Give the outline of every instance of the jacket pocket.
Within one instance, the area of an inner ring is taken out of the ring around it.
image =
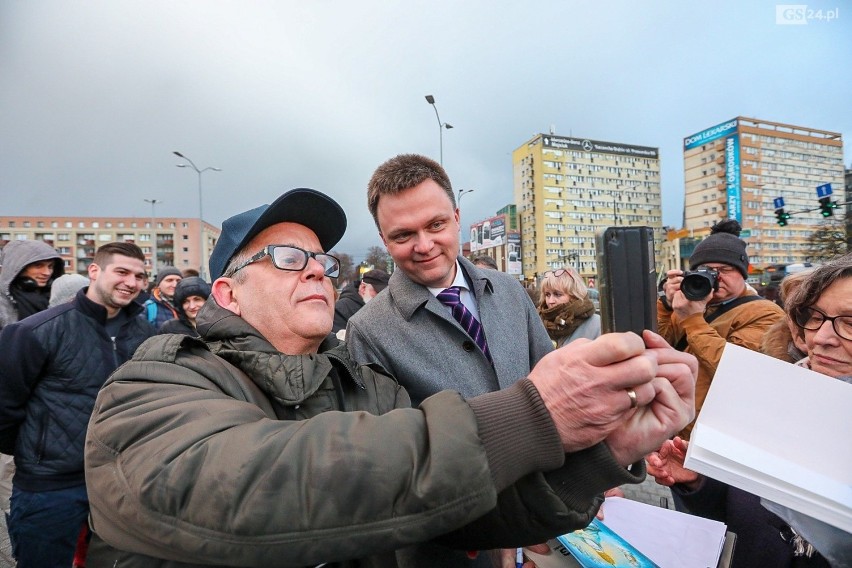
[[[50,416],[48,412],[44,412],[39,421],[39,429],[37,437],[37,442],[35,456],[35,462],[40,463],[45,456],[50,420]]]

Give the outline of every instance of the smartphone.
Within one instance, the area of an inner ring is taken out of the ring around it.
[[[644,226],[632,227],[610,227],[596,233],[596,252],[602,333],[632,331],[640,335],[644,329],[657,330],[656,306],[657,296],[657,279],[654,252],[653,228]]]

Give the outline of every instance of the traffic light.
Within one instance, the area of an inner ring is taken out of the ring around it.
[[[836,202],[831,201],[831,195],[819,198],[820,208],[820,212],[823,217],[829,217],[833,215],[833,211],[837,206]]]
[[[785,212],[784,207],[777,209],[776,208],[775,213],[778,225],[782,227],[788,225],[787,221],[790,217],[790,214]]]

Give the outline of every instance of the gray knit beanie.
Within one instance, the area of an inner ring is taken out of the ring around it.
[[[174,275],[178,276],[182,278],[182,272],[178,268],[174,267],[164,267],[159,270],[155,282],[155,286],[159,286],[162,281],[165,277],[170,275]]]
[[[727,219],[711,227],[711,234],[700,242],[695,248],[689,260],[691,271],[699,266],[710,262],[726,264],[735,267],[747,279],[748,273],[749,260],[746,251],[747,244],[739,238],[741,227],[735,219]]]
[[[64,274],[52,282],[49,303],[49,307],[53,307],[67,302],[74,298],[78,290],[88,286],[90,282],[88,278],[79,274]]]

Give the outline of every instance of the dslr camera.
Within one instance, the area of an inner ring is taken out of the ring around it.
[[[718,271],[710,268],[699,266],[696,270],[683,272],[683,279],[681,283],[681,290],[686,298],[692,301],[701,300],[708,296],[711,292],[717,291],[719,286],[718,281]]]

